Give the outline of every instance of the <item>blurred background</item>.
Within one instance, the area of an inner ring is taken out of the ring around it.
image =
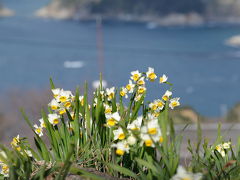
[[[51,98],[48,78],[52,77],[57,87],[74,90],[77,85],[82,86],[85,80],[91,85],[98,78],[101,71],[108,87],[115,86],[124,86],[128,81],[131,71],[135,70],[146,71],[148,67],[154,67],[158,75],[167,74],[174,85],[173,91],[174,96],[181,97],[182,108],[172,113],[177,122],[196,122],[198,118],[207,123],[215,123],[219,121],[226,123],[240,121],[240,67],[240,0],[120,0],[20,0],[0,0],[0,7],[0,141],[5,142],[19,133],[24,137],[28,133],[27,128],[19,113],[20,107],[24,108],[31,120],[36,121],[40,118],[40,108],[46,107]],[[164,90],[159,84],[151,85],[148,99],[151,100],[161,97]]]

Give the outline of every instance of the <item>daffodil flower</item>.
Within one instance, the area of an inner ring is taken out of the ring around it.
[[[48,119],[51,124],[55,126],[56,125],[60,122],[59,117],[60,119],[60,116],[56,114],[48,114]]]
[[[59,95],[61,91],[61,89],[59,88],[55,88],[57,89],[52,89],[52,91],[54,98],[57,98]]]
[[[146,73],[147,77],[150,81],[154,81],[157,77],[158,76],[154,73],[154,69],[150,67],[149,67],[147,72]]]
[[[143,86],[139,86],[137,92],[139,93],[137,94],[142,94],[146,91],[146,87]]]
[[[180,105],[179,99],[181,98],[174,98],[170,100],[169,106],[172,110],[173,109],[178,106]]]
[[[42,117],[40,120],[39,118],[40,126],[40,127],[45,128],[46,128],[46,125]]]
[[[223,143],[222,147],[225,149],[230,149],[231,145],[231,142],[225,142],[227,143]]]
[[[123,129],[119,127],[117,130],[113,130],[114,138],[114,140],[118,140],[117,139],[121,140],[125,139],[126,135],[124,134]]]
[[[162,99],[165,101],[168,101],[170,97],[171,95],[172,97],[172,92],[168,90],[167,90],[163,96],[162,95]]]
[[[154,102],[153,102],[149,104],[149,108],[154,111],[156,111],[158,107],[156,103]]]
[[[61,90],[60,94],[58,95],[57,100],[61,102],[62,103],[67,102],[65,101],[71,100],[73,96],[71,92],[72,91],[67,91]]]
[[[14,137],[11,143],[12,147],[17,147],[18,146],[20,142],[20,138],[18,134],[16,137]]]
[[[106,91],[108,101],[110,101],[114,98],[115,94],[115,87],[111,87],[113,88],[107,88]]]
[[[150,135],[143,133],[145,134],[140,134],[140,136],[142,140],[146,147],[155,147],[154,143],[151,137],[150,136]]]
[[[155,143],[162,143],[163,141],[163,139],[160,127],[158,123],[158,119],[155,118],[150,120],[145,125],[141,127],[141,132],[140,136],[142,140],[142,144],[143,143],[148,147],[155,147]]]
[[[216,145],[215,149],[220,153],[223,158],[224,156],[225,158],[226,154],[225,150],[230,149],[231,143],[232,142],[227,142],[225,143],[224,143]]]
[[[127,141],[120,141],[116,144],[114,144],[110,147],[115,147],[116,149],[116,154],[120,156],[124,156],[123,155],[126,153],[124,152],[129,153],[129,149],[130,149],[128,144]]]
[[[129,93],[133,93],[135,85],[136,84],[133,84],[131,80],[129,80],[129,84],[126,85],[126,89],[127,89]]]
[[[160,77],[159,82],[160,83],[166,83],[168,79],[168,77],[164,74]]]
[[[138,85],[141,86],[145,85],[145,80],[144,82],[145,77],[141,77],[137,82]]]
[[[39,135],[40,137],[43,136],[43,131],[42,127],[37,125],[36,123],[33,127],[35,128],[35,133]]]
[[[1,165],[1,170],[0,175],[1,173],[4,177],[8,177],[9,175],[9,169],[8,165],[4,164],[1,164],[0,167]]]
[[[137,119],[132,122],[133,123],[128,124],[127,129],[134,130],[140,130],[140,129],[142,122],[143,117],[141,116],[140,115]]]
[[[132,75],[131,78],[133,81],[137,82],[141,76],[141,72],[140,74],[138,70],[134,71],[132,71],[131,74]]]
[[[107,120],[107,125],[108,127],[112,127],[116,125],[118,122],[119,120],[120,122],[120,117],[118,112],[116,112],[112,114],[107,114],[105,115]]]
[[[105,114],[111,114],[112,112],[112,107],[107,104],[104,104],[105,110]]]
[[[141,99],[143,95],[141,94],[137,94],[134,99],[135,102],[136,100],[136,102],[140,100]]]
[[[129,91],[124,87],[122,87],[120,92],[120,96],[127,98],[128,98],[127,92]]]
[[[79,101],[82,106],[84,105],[84,96],[79,96]]]
[[[52,110],[57,110],[60,106],[60,105],[56,99],[51,99],[53,100],[49,103],[49,107],[50,106]]]

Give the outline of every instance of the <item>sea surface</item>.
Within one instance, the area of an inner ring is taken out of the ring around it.
[[[196,27],[160,27],[148,26],[143,23],[129,23],[109,21],[103,23],[101,28],[97,28],[95,21],[84,22],[74,21],[64,21],[41,19],[33,16],[34,11],[48,2],[47,0],[38,1],[34,0],[5,0],[3,4],[16,11],[16,16],[8,18],[0,18],[0,91],[2,95],[12,88],[22,90],[47,88],[49,84],[49,77],[52,77],[56,85],[68,89],[73,89],[78,85],[82,86],[86,79],[90,84],[99,77],[99,71],[103,72],[103,76],[109,86],[124,86],[128,81],[131,71],[135,70],[146,71],[148,67],[154,67],[158,75],[167,74],[170,82],[174,84],[173,89],[174,96],[181,97],[181,104],[191,106],[203,115],[210,116],[220,116],[240,100],[240,49],[226,46],[224,41],[232,36],[240,34],[240,26],[208,24]],[[160,98],[167,87],[156,83],[148,85],[149,92],[148,99]]]

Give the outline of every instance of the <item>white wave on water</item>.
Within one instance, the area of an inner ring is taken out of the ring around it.
[[[95,89],[99,87],[100,85],[100,81],[98,80],[96,80],[92,82],[92,87]],[[104,80],[102,80],[102,86],[105,88],[107,86],[107,82]]]
[[[150,22],[146,24],[146,28],[149,29],[153,29],[157,28],[157,24],[153,22]]]
[[[86,64],[82,61],[65,61],[64,63],[64,67],[67,68],[81,68]]]

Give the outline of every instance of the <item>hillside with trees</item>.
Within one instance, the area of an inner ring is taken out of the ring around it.
[[[179,22],[184,24],[190,22],[190,24],[195,22],[200,23],[206,20],[212,19],[219,20],[226,20],[230,18],[238,21],[238,17],[240,16],[240,0],[180,0],[134,0],[52,0],[46,7],[42,8],[36,12],[37,16],[52,18],[65,19],[73,18],[88,19],[95,18],[98,14],[105,18],[111,18],[124,19],[124,17],[131,20],[150,21],[154,21],[160,24],[162,24],[170,21],[174,24]]]

